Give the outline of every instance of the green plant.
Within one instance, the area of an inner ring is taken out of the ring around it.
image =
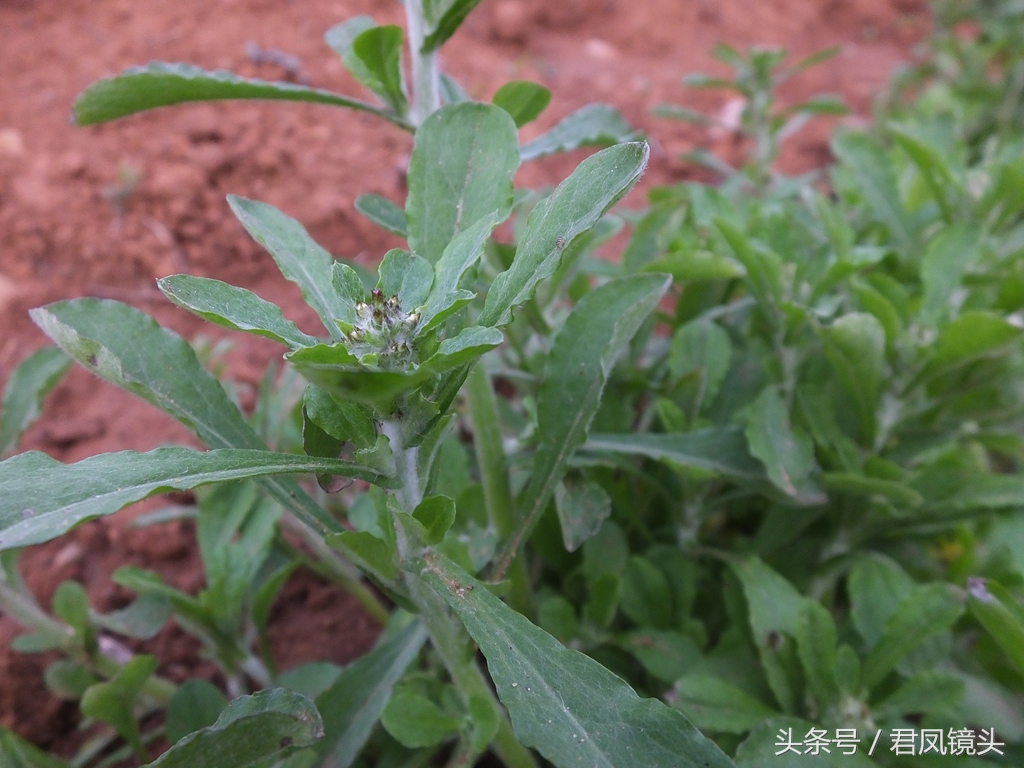
[[[705,115],[680,106],[664,105],[655,108],[654,113],[658,116],[689,121],[701,125],[713,125],[730,130],[738,130],[750,141],[746,160],[741,170],[756,191],[763,191],[773,181],[773,169],[782,141],[796,132],[812,117],[818,115],[846,115],[847,110],[839,99],[833,96],[820,95],[786,108],[776,109],[776,90],[788,80],[839,54],[839,48],[830,48],[815,53],[788,67],[782,67],[788,53],[783,49],[753,47],[744,55],[729,45],[718,44],[712,54],[733,69],[733,78],[727,79],[700,74],[689,74],[683,81],[691,87],[734,92],[742,102],[737,126],[724,125],[721,119]],[[699,150],[689,154],[690,158],[724,174],[728,178],[737,179],[737,171],[719,158]]]

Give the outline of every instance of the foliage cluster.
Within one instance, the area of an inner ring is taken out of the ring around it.
[[[185,100],[256,97],[312,101],[371,111],[416,133],[405,208],[378,197],[360,198],[359,211],[410,244],[386,254],[374,276],[332,258],[292,218],[260,202],[230,197],[232,210],[324,322],[322,335],[305,334],[264,298],[215,280],[176,275],[159,281],[171,301],[219,325],[272,338],[286,347],[286,368],[268,370],[254,413],[245,416],[191,346],[133,307],[85,298],[34,309],[33,319],[59,346],[35,354],[15,372],[5,394],[0,446],[10,448],[71,359],[180,419],[211,449],[110,453],[67,466],[32,451],[0,462],[0,608],[27,626],[19,650],[62,650],[46,681],[103,728],[74,764],[113,764],[162,735],[175,745],[152,764],[194,766],[471,766],[489,749],[509,768],[591,766],[988,766],[1024,762],[1024,389],[1024,135],[1006,115],[1019,105],[1019,52],[1004,38],[1005,19],[1021,20],[1016,2],[943,5],[929,55],[897,83],[916,96],[896,101],[872,131],[838,133],[828,173],[787,179],[771,165],[794,120],[838,109],[828,98],[776,112],[771,90],[786,73],[781,52],[721,50],[736,77],[695,83],[741,92],[754,149],[746,167],[718,186],[690,183],[652,190],[646,210],[608,212],[642,174],[648,151],[610,107],[588,107],[522,147],[516,129],[541,113],[550,95],[534,83],[509,83],[490,104],[473,103],[436,67],[436,52],[476,2],[408,0],[411,74],[405,82],[402,30],[359,17],[328,32],[327,40],[381,105],[297,85],[259,82],[179,65],[152,64],[93,86],[75,107],[83,124]],[[140,597],[112,614],[93,611],[80,584],[63,584],[47,613],[21,583],[17,552],[140,499],[170,490],[196,490],[196,507],[151,514],[144,523],[194,516],[207,587],[191,596],[138,569],[120,569],[115,579]],[[298,567],[309,567],[354,593],[387,626],[374,650],[344,669],[322,662],[280,672],[266,646],[267,616],[279,588]],[[147,654],[126,658],[114,637],[151,638],[170,617],[201,640],[225,682],[170,685]],[[985,756],[866,754],[876,732],[910,728],[986,729],[1001,745]],[[553,151],[608,143],[551,192],[513,189],[519,163]],[[801,737],[815,729],[857,729],[858,754],[777,755],[780,730]],[[2,759],[20,767],[66,765],[1,730]],[[632,232],[622,258],[608,263],[594,252],[628,224]],[[493,239],[494,227],[511,217],[514,244]],[[969,40],[953,31],[966,17],[980,33]]]

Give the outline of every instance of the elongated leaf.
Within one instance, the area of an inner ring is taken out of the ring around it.
[[[382,725],[399,743],[409,748],[414,748],[435,746],[458,732],[461,724],[459,719],[445,712],[435,703],[423,695],[412,691],[403,691],[390,699],[382,715]]]
[[[1024,674],[1024,609],[1014,601],[1013,596],[1001,585],[996,582],[973,578],[968,585],[968,606],[972,614],[1004,651],[1019,670]]]
[[[946,630],[959,618],[963,611],[963,599],[951,585],[938,583],[915,587],[900,603],[895,613],[889,620],[884,633],[864,663],[862,681],[869,690],[882,681],[889,672],[909,653],[930,636]]]
[[[303,473],[332,474],[388,483],[380,474],[362,465],[340,460],[246,449],[221,449],[204,452],[168,447],[144,453],[129,451],[98,455],[73,464],[63,464],[40,452],[26,452],[0,463],[0,549],[26,546],[55,538],[83,521],[113,513],[130,504],[155,494],[176,490],[188,490],[210,483],[276,474]]]
[[[876,429],[878,404],[884,372],[886,335],[883,325],[872,314],[857,312],[844,315],[823,331],[826,353],[837,373],[840,381],[855,404],[860,417],[862,435],[868,440],[872,440]]]
[[[775,316],[784,297],[783,274],[783,264],[781,258],[770,250],[756,244],[736,225],[724,219],[716,218],[715,223],[746,270],[747,282],[750,291],[771,319]]]
[[[420,52],[427,53],[435,50],[451,37],[469,14],[482,0],[442,0],[431,4],[435,7],[435,13],[443,9],[439,16],[435,16],[436,20],[430,33],[425,39]]]
[[[70,768],[70,764],[56,757],[49,755],[14,733],[0,726],[0,767],[5,768]]]
[[[420,621],[412,620],[402,630],[386,634],[377,647],[345,668],[328,690],[317,697],[317,707],[325,719],[325,737],[315,748],[320,764],[329,758],[331,765],[337,768],[349,768],[362,749],[390,699],[393,687],[404,674],[408,666],[417,656],[427,637],[426,631]]]
[[[577,305],[556,337],[546,365],[538,399],[538,420],[540,440],[534,459],[534,468],[522,505],[524,526],[513,539],[510,551],[514,552],[520,539],[536,522],[565,473],[569,458],[585,440],[590,423],[597,411],[607,378],[641,324],[654,309],[670,285],[671,278],[661,275],[637,275],[610,281],[587,294]],[[575,533],[565,532],[566,540],[574,540]]]
[[[824,486],[830,491],[858,494],[866,496],[882,496],[897,504],[913,507],[920,506],[923,501],[922,495],[912,488],[897,481],[887,480],[850,473],[823,473]]]
[[[160,768],[247,768],[265,765],[267,760],[285,756],[297,749],[313,745],[324,735],[324,725],[316,706],[306,697],[284,689],[271,689],[233,700],[212,726],[194,732],[176,744],[150,765]]]
[[[492,100],[494,104],[506,110],[512,117],[517,127],[521,127],[537,118],[549,104],[551,99],[551,94],[550,90],[538,84],[528,81],[512,81],[502,86],[497,92]]]
[[[833,150],[842,163],[850,169],[861,187],[867,203],[877,217],[888,226],[896,242],[902,247],[908,246],[916,235],[915,228],[901,201],[892,164],[875,140],[867,134],[852,131],[840,134],[833,142]]]
[[[515,124],[506,111],[492,105],[476,103],[463,103],[445,106],[435,112],[419,127],[408,173],[409,194],[405,205],[409,244],[412,250],[435,264],[452,238],[485,217],[496,215],[495,224],[505,219],[511,210],[513,176],[519,165],[519,158]]]
[[[229,703],[221,690],[205,679],[190,679],[178,687],[168,704],[166,719],[166,733],[168,740],[173,744],[192,733],[215,724],[217,720]]]
[[[618,110],[608,104],[589,104],[564,118],[544,134],[522,146],[521,151],[522,163],[552,154],[574,150],[584,147],[599,146],[603,147],[624,142],[635,141],[640,135],[633,129]]]
[[[186,275],[173,275],[157,281],[158,287],[172,302],[214,323],[231,329],[252,332],[295,348],[315,345],[319,340],[299,330],[295,324],[284,318],[280,308],[249,291],[217,280]]]
[[[750,453],[742,430],[736,427],[726,427],[701,430],[688,433],[656,434],[592,434],[580,450],[591,452],[611,452],[629,455],[639,455],[681,466],[713,471],[727,477],[749,481],[763,480],[766,476],[763,467]]]
[[[599,483],[569,476],[555,488],[555,504],[563,534],[563,542],[567,551],[573,552],[587,539],[596,534],[603,522],[612,514],[612,500]]]
[[[134,752],[145,763],[148,759],[134,711],[136,698],[145,682],[157,670],[158,662],[154,656],[140,655],[131,659],[110,681],[97,683],[89,687],[83,695],[80,704],[83,715],[111,725],[129,744]]]
[[[266,445],[247,423],[239,410],[228,398],[221,384],[198,361],[192,348],[176,334],[159,326],[151,317],[130,306],[117,302],[92,299],[79,299],[47,305],[29,312],[36,324],[70,356],[102,378],[146,400],[192,429],[205,444],[213,448],[266,449]],[[273,496],[302,520],[321,532],[340,531],[340,525],[329,515],[291,478],[272,478],[261,481]]]
[[[440,344],[436,353],[423,364],[422,368],[431,372],[440,373],[463,365],[477,359],[488,351],[500,345],[504,340],[504,336],[500,330],[493,327],[473,326],[465,329],[455,337],[447,339]]]
[[[366,103],[333,92],[285,82],[272,82],[241,77],[225,70],[209,71],[188,64],[154,62],[144,66],[131,68],[120,75],[102,80],[94,84],[79,96],[73,108],[73,120],[78,125],[90,125],[108,121],[154,108],[187,102],[234,99],[262,99],[311,102],[344,107],[373,113],[405,128],[410,127],[400,117]]]
[[[835,672],[837,665],[837,631],[833,618],[827,609],[815,600],[807,600],[802,608],[796,634],[799,655],[810,688],[817,700],[819,707],[823,709],[839,700],[840,692]]]
[[[371,27],[362,32],[352,42],[352,57],[357,57],[363,66],[364,76],[359,79],[379,96],[389,106],[396,115],[404,116],[407,110],[407,100],[403,80],[401,62],[404,34],[402,28],[395,25]],[[344,58],[351,71],[355,72],[348,56]]]
[[[823,502],[826,498],[810,477],[818,469],[814,457],[812,442],[806,434],[790,426],[787,409],[776,387],[768,386],[750,408],[746,433],[751,453],[762,461],[771,481],[795,501],[801,504],[814,504]]]
[[[778,714],[775,710],[741,690],[718,678],[702,674],[691,674],[680,679],[675,686],[676,697],[673,703],[697,726],[705,730],[722,733],[743,733],[750,730],[765,719]]]
[[[371,221],[386,230],[401,237],[407,237],[407,227],[405,211],[386,198],[375,194],[364,194],[356,198],[355,206],[358,211]]]
[[[272,206],[230,194],[227,200],[233,212],[252,237],[272,255],[284,276],[299,286],[307,303],[315,310],[334,339],[338,341],[343,337],[335,320],[355,322],[355,306],[332,289],[332,268],[335,262],[332,256],[312,239],[300,223]]]
[[[505,325],[512,321],[512,309],[530,299],[538,283],[555,272],[565,249],[577,236],[593,227],[601,216],[634,185],[646,166],[649,155],[648,145],[641,143],[628,143],[609,148],[583,161],[569,178],[563,181],[550,196],[541,202],[530,212],[511,267],[496,277],[488,292],[484,309],[479,322],[484,325]]]
[[[455,611],[483,652],[499,697],[510,713],[516,735],[523,744],[535,748],[558,768],[727,768],[734,764],[713,742],[705,738],[680,712],[655,699],[641,699],[622,679],[582,653],[569,649],[501,601],[457,566],[437,558],[423,565],[422,576]]]
[[[945,318],[949,311],[950,298],[958,287],[968,267],[976,259],[980,233],[976,227],[958,224],[946,228],[928,244],[921,265],[921,277],[924,293],[920,314],[921,322],[933,327]]]
[[[4,390],[0,415],[0,456],[15,447],[22,434],[40,416],[43,400],[64,375],[72,361],[59,349],[54,347],[45,347],[34,352],[17,366],[11,374]]]
[[[888,622],[895,614],[900,604],[914,587],[914,581],[893,561],[876,553],[859,557],[850,572],[847,583],[851,604],[851,619],[869,649],[873,647],[881,640]]]
[[[430,262],[415,254],[398,249],[394,249],[386,253],[380,265],[378,287],[386,297],[397,296],[404,311],[408,313],[423,304],[429,294],[434,278],[434,271]]]
[[[445,247],[434,268],[434,281],[419,320],[418,334],[424,334],[443,321],[456,309],[472,299],[474,294],[458,287],[463,276],[481,257],[485,242],[498,221],[494,216],[484,215],[474,224],[455,234]]]

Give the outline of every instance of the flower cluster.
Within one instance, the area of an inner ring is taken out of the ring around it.
[[[370,303],[360,302],[356,304],[356,321],[346,335],[348,349],[365,364],[391,370],[406,369],[416,362],[416,355],[414,346],[415,330],[420,318],[418,312],[407,313],[402,310],[398,297],[394,295],[386,299],[380,289],[372,289]]]

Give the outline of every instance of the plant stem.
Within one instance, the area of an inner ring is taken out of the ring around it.
[[[419,447],[408,448],[404,444],[404,430],[400,419],[384,420],[381,424],[381,431],[388,439],[395,462],[398,477],[401,482],[401,488],[399,492],[399,499],[404,510],[412,514],[422,501],[423,493],[419,475],[418,461]],[[404,559],[404,552],[399,555]]]
[[[410,120],[414,126],[420,126],[440,105],[439,75],[436,51],[423,54],[422,50],[426,34],[426,20],[423,0],[405,0],[412,70],[412,105]]]

